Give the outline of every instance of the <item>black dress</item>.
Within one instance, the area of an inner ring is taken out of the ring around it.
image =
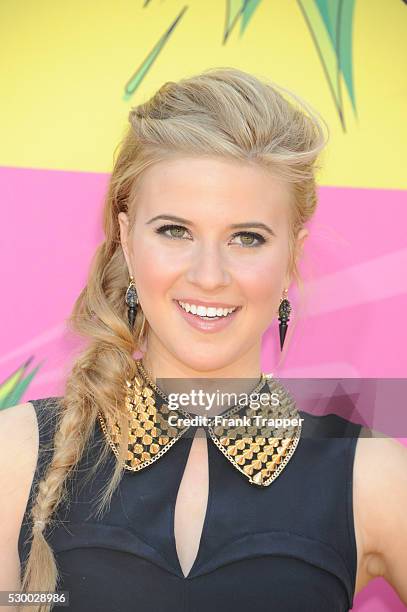
[[[189,435],[182,437],[157,461],[139,472],[126,471],[113,496],[109,510],[101,519],[94,516],[94,501],[109,479],[115,460],[113,453],[103,467],[85,487],[80,486],[81,477],[95,461],[98,445],[105,442],[98,422],[86,452],[69,484],[70,503],[59,508],[43,533],[54,551],[62,579],[57,590],[69,591],[70,609],[74,612],[130,612],[210,612],[245,612],[253,606],[257,609],[284,612],[343,612],[352,608],[357,562],[353,516],[352,483],[355,446],[362,427],[332,413],[319,418],[299,409],[298,414],[304,419],[303,432],[294,454],[280,475],[267,487],[255,487],[231,465],[208,436],[209,488],[208,503],[197,557],[188,575],[184,577],[177,555],[174,533],[174,513],[176,497],[193,439],[193,426]],[[51,456],[50,451],[54,430],[53,410],[58,397],[32,400],[38,420],[40,439],[39,457],[18,542],[20,561],[24,564],[28,553],[31,522],[29,514],[35,489]]]

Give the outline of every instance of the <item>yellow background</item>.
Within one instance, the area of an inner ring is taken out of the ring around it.
[[[0,165],[91,172],[111,172],[114,149],[126,126],[129,108],[149,97],[165,80],[175,80],[213,66],[235,66],[268,78],[300,95],[321,113],[329,125],[331,135],[319,181],[326,185],[406,189],[407,185],[405,166],[407,70],[407,6],[400,0],[356,0],[353,22],[353,72],[358,119],[354,113],[343,84],[346,132],[342,128],[315,46],[299,5],[295,0],[265,0],[259,5],[242,36],[237,25],[223,46],[226,3],[220,0],[191,0],[186,4],[177,0],[152,0],[144,9],[142,0],[70,0],[66,2],[55,0],[3,0],[0,6],[1,84],[2,96]],[[129,101],[123,100],[124,86],[185,5],[188,7],[154,64]]]

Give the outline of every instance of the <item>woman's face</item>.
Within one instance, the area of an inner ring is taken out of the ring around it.
[[[130,274],[134,276],[139,301],[148,323],[147,354],[153,364],[156,357],[175,364],[184,372],[234,372],[236,366],[258,367],[260,360],[261,337],[277,313],[283,290],[289,287],[289,194],[286,186],[259,167],[213,158],[188,158],[184,157],[158,163],[144,172],[136,199],[135,224],[128,236],[129,220],[125,213],[119,214],[122,244]],[[308,231],[303,229],[297,238],[300,246]],[[197,314],[194,308],[205,304],[213,310],[199,310]],[[223,308],[236,308],[234,312],[225,316]],[[210,317],[216,314],[218,320],[204,319],[200,315]]]

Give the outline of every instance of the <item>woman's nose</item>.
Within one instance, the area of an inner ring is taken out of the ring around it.
[[[225,259],[218,245],[212,243],[210,244],[201,245],[192,258],[187,273],[187,279],[190,283],[195,284],[208,291],[213,290],[219,287],[226,286],[231,283],[231,275],[227,268]]]

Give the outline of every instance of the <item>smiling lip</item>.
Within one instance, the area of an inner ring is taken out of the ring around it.
[[[187,313],[180,305],[177,300],[174,300],[175,305],[183,318],[187,322],[194,328],[202,332],[213,333],[222,330],[231,324],[236,317],[238,312],[241,310],[241,307],[237,307],[236,310],[226,316],[214,317],[213,320],[207,319],[202,319],[200,316],[192,314],[191,312]]]
[[[240,308],[234,304],[227,304],[219,302],[209,302],[195,299],[191,298],[181,298],[179,299],[175,299],[175,301],[177,301],[190,304],[191,305],[193,304],[199,306],[199,305],[207,307],[224,308]]]

